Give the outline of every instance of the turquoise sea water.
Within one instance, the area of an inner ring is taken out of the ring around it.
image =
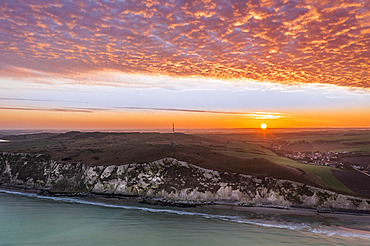
[[[289,245],[370,245],[370,236],[366,221],[352,222],[345,222],[334,219],[329,219],[288,215],[265,215],[248,212],[227,211],[203,208],[189,208],[185,209],[149,206],[139,204],[105,203],[74,198],[52,197],[42,197],[37,195],[10,191],[0,190],[0,245],[146,245]],[[358,228],[363,226],[364,230],[344,230],[340,228],[347,226]]]

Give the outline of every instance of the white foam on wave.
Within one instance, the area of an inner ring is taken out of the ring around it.
[[[169,209],[152,208],[144,207],[132,206],[118,205],[100,202],[89,201],[68,197],[59,197],[45,196],[32,193],[27,193],[23,192],[6,190],[0,189],[0,193],[10,194],[50,200],[64,202],[88,205],[111,208],[115,208],[131,210],[136,210],[154,213],[165,213],[179,215],[196,216],[208,219],[215,219],[232,222],[254,225],[265,227],[283,229],[287,229],[295,231],[306,231],[317,234],[324,234],[328,236],[351,237],[370,239],[370,232],[358,230],[335,228],[335,229],[327,227],[314,228],[306,223],[300,223],[288,222],[284,223],[276,221],[270,221],[259,219],[249,219],[238,216],[209,214],[205,213],[193,212]]]
[[[349,237],[359,238],[370,239],[370,232],[361,230],[357,230],[346,228],[341,227],[338,227],[334,228],[314,228],[311,230],[310,231],[317,234],[324,234],[331,237],[335,236],[344,237],[348,238]]]

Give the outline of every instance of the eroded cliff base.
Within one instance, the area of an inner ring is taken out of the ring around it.
[[[368,199],[340,194],[296,182],[266,177],[259,178],[254,176],[209,170],[171,158],[166,158],[153,162],[122,165],[100,166],[87,166],[81,163],[59,164],[46,155],[38,155],[19,153],[1,153],[0,158],[0,183],[9,187],[30,188],[48,194],[79,195],[83,194],[87,195],[93,194],[117,197],[138,197],[143,202],[159,205],[194,206],[203,204],[226,203],[238,204],[242,206],[265,206],[286,208],[291,207],[312,208],[322,212],[339,211],[356,211],[368,213],[370,201]]]

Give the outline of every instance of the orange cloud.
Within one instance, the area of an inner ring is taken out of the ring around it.
[[[245,79],[286,84],[297,83],[320,83],[351,87],[366,88],[370,87],[369,74],[369,6],[366,1],[355,0],[321,1],[224,1],[220,4],[209,1],[162,1],[158,3],[154,1],[118,1],[105,3],[98,1],[35,1],[5,0],[0,2],[0,77],[18,77],[69,76],[78,77],[78,73],[87,73],[93,70],[115,70],[127,73],[142,73],[159,75],[189,77],[207,77],[221,79]],[[29,71],[40,71],[38,75]],[[14,67],[19,69],[14,73]]]

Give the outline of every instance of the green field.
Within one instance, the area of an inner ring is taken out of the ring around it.
[[[236,144],[228,145],[226,149],[216,149],[216,151],[220,152],[226,155],[243,158],[262,158],[266,159],[275,163],[289,166],[303,170],[307,173],[315,176],[319,179],[323,186],[328,188],[332,190],[337,190],[345,192],[352,193],[352,191],[338,180],[334,176],[331,170],[340,170],[330,167],[326,166],[322,166],[312,165],[300,163],[294,160],[280,156],[279,156],[270,150],[264,148],[259,145],[252,143],[238,143]]]

